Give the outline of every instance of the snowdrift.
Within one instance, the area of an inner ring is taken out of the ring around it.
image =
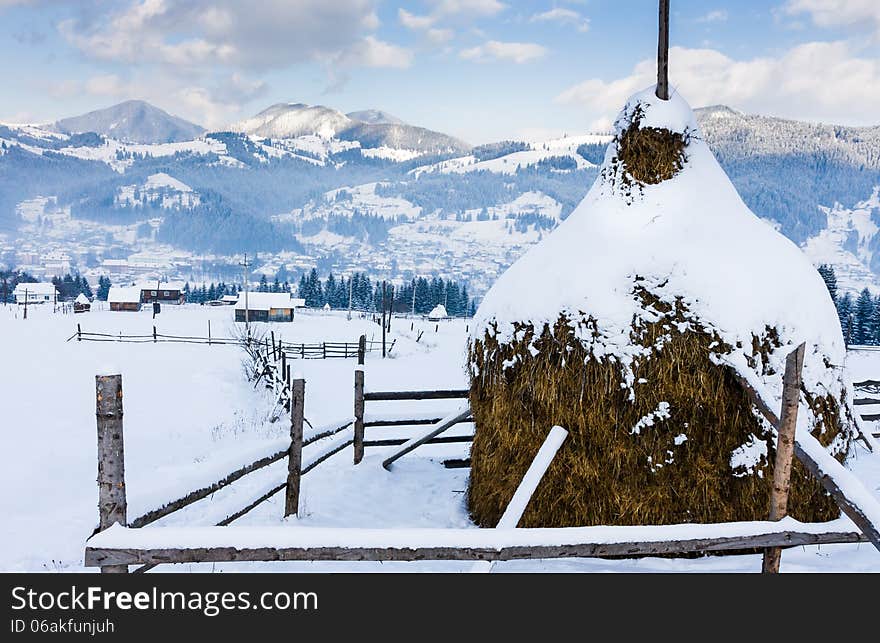
[[[845,347],[836,311],[820,276],[798,248],[748,209],[702,139],[691,109],[679,95],[660,101],[652,88],[631,97],[619,117],[600,175],[584,200],[565,222],[503,274],[481,304],[469,343],[470,396],[476,424],[468,502],[473,518],[482,526],[494,526],[551,426],[560,424],[571,432],[526,511],[520,527],[546,527],[753,520],[766,519],[775,453],[773,432],[754,410],[736,376],[751,382],[770,405],[779,409],[785,356],[802,342],[807,342],[799,420],[837,459],[845,459],[855,430],[842,371]],[[838,509],[796,462],[788,511],[802,521],[836,518]]]

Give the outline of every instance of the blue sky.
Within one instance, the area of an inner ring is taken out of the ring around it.
[[[0,0],[0,57],[5,87],[0,96],[0,121],[50,121],[136,97],[215,129],[278,102],[320,103],[346,111],[379,107],[412,123],[454,134],[474,143],[517,137],[544,137],[606,128],[628,95],[652,83],[655,75],[657,0],[555,0],[520,2],[501,0],[417,0],[405,3],[375,0]],[[673,0],[671,81],[693,106],[721,103],[749,112],[853,125],[880,124],[880,3],[876,0]]]

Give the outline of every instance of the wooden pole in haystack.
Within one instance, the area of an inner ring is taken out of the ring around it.
[[[127,504],[124,473],[123,415],[122,392],[122,376],[118,374],[96,376],[96,409],[98,452],[99,528],[102,532],[118,522],[122,527],[127,525]],[[124,565],[101,566],[101,573],[128,573],[128,567]]]
[[[656,96],[662,100],[669,100],[669,86],[668,71],[669,49],[670,2],[670,0],[660,0],[659,17],[658,65],[658,76]]]
[[[783,382],[782,406],[777,431],[777,444],[769,520],[778,521],[786,516],[795,443],[795,436],[805,350],[805,343],[801,345],[787,357]],[[782,549],[778,548],[767,548],[764,553],[762,569],[763,573],[779,573]]]

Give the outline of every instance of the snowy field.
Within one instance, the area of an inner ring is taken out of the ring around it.
[[[0,468],[0,571],[83,571],[82,550],[97,521],[94,374],[111,370],[123,373],[126,474],[130,518],[213,480],[285,443],[289,431],[286,417],[273,421],[273,399],[245,379],[242,350],[234,346],[66,341],[81,323],[83,331],[149,335],[155,323],[160,333],[205,336],[209,319],[213,337],[234,335],[231,307],[165,307],[154,322],[150,313],[119,313],[102,310],[80,315],[53,314],[51,306],[30,306],[26,321],[15,306],[0,307],[0,351],[6,357],[0,375],[2,458]],[[467,456],[467,445],[426,446],[400,461],[390,473],[379,464],[392,447],[368,448],[362,465],[353,467],[351,447],[341,451],[303,478],[300,518],[283,521],[283,494],[279,494],[233,524],[250,526],[415,528],[422,527],[472,527],[465,508],[467,470],[443,468],[441,459]],[[465,321],[436,324],[395,318],[389,340],[397,340],[388,360],[373,352],[367,357],[366,389],[463,388],[467,382],[464,370]],[[354,360],[310,360],[291,363],[307,379],[305,416],[313,427],[343,423],[352,414]],[[547,571],[623,572],[760,571],[758,555],[687,560],[647,559],[624,561],[579,560],[497,563],[494,572]],[[282,460],[159,522],[155,526],[212,525],[285,480],[287,462]],[[355,341],[361,333],[378,340],[381,329],[367,319],[347,320],[344,313],[300,312],[293,324],[259,325],[292,342]],[[782,571],[880,571],[880,556],[870,544],[795,548],[783,553]],[[470,571],[471,563],[336,563],[328,562],[162,566],[155,571]],[[443,413],[457,406],[456,400],[418,403],[367,403],[367,414]],[[880,351],[851,353],[848,366],[854,379],[880,379]],[[859,451],[851,466],[870,489],[880,493],[880,458]],[[414,429],[367,429],[367,439],[409,436]],[[307,446],[304,457],[323,445]]]

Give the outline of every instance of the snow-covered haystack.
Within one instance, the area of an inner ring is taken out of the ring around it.
[[[740,380],[748,381],[774,409],[780,406],[785,357],[801,342],[807,342],[799,423],[840,459],[846,458],[855,429],[842,372],[845,348],[836,311],[821,278],[798,248],[748,210],[702,139],[690,108],[677,94],[664,102],[650,90],[632,96],[616,122],[616,137],[608,149],[599,179],[571,216],[502,275],[480,307],[469,344],[470,398],[476,425],[468,501],[472,517],[482,526],[495,526],[550,427],[559,424],[571,432],[529,505],[520,527],[649,524],[767,519],[775,453],[773,431],[755,410]],[[799,520],[825,520],[838,516],[835,504],[796,461],[788,510]]]

